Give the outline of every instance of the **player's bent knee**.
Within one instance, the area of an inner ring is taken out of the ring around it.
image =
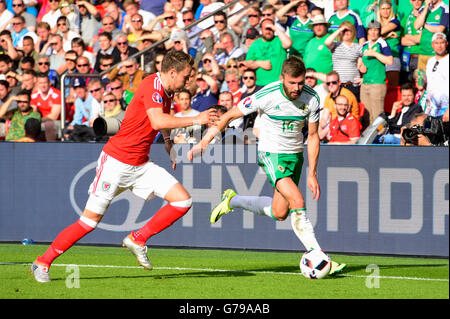
[[[90,194],[85,209],[100,215],[104,215],[109,206],[111,201],[95,195],[94,194]]]

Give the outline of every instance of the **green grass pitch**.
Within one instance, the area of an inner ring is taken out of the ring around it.
[[[149,256],[155,268],[151,271],[143,270],[137,263],[131,253],[120,247],[75,246],[56,260],[50,271],[51,283],[37,283],[29,272],[30,264],[38,254],[42,254],[48,246],[42,245],[0,244],[0,299],[219,299],[398,299],[449,299],[449,259],[386,257],[376,256],[355,256],[330,254],[331,259],[348,264],[346,271],[336,276],[318,280],[308,280],[300,274],[298,263],[302,253],[222,250],[149,248]]]

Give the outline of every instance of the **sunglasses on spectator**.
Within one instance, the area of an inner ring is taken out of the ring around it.
[[[140,19],[133,19],[130,21],[135,22],[142,22],[142,20]]]
[[[12,7],[21,7],[24,5],[22,4],[12,4]]]
[[[65,58],[65,61],[71,62],[75,63],[76,61],[76,59],[69,58]]]
[[[326,83],[328,86],[334,84],[332,85],[337,85],[338,83],[338,81],[329,81],[331,82],[326,82]]]
[[[219,23],[224,24],[225,22],[225,20],[215,20],[214,23],[217,24]]]
[[[103,23],[104,26],[114,25],[114,23]]]
[[[117,42],[117,45],[126,45],[129,43],[127,42]]]
[[[79,64],[76,66],[81,67],[87,67],[90,65],[88,64]]]
[[[248,79],[255,80],[255,77],[251,76],[243,76],[243,79],[246,80]]]
[[[66,26],[66,23],[59,23],[56,25],[61,26]]]
[[[51,64],[48,62],[38,62],[38,65],[47,65],[47,66]]]
[[[194,20],[191,18],[189,19],[184,19],[181,21],[186,22],[191,22]]]
[[[204,63],[211,63],[211,59],[208,59],[206,58],[201,61]]]
[[[260,16],[258,15],[248,15],[249,18],[257,18]]]
[[[263,13],[262,16],[265,17],[269,17],[275,15],[272,13]]]
[[[113,90],[118,90],[122,88],[121,86],[113,87],[111,85],[110,89]]]
[[[306,76],[305,79],[316,79],[312,76]]]
[[[95,88],[97,89],[92,89],[88,92],[93,93],[100,91],[102,89],[100,88]]]
[[[236,68],[237,70],[238,66],[236,65],[231,65],[227,66],[228,69],[232,68]]]
[[[103,67],[109,67],[113,65],[113,63],[110,63],[106,64],[102,64]]]
[[[24,101],[26,100],[17,100],[17,102],[16,100],[17,104],[24,103],[22,104],[27,104],[30,102],[28,100]]]
[[[170,17],[165,17],[164,20],[171,20],[176,18],[173,16],[168,16]]]
[[[21,25],[24,23],[20,22],[15,22],[11,23],[15,26],[17,25]]]
[[[112,99],[110,100],[104,100],[104,103],[109,103],[118,101],[116,99]]]
[[[125,68],[131,68],[135,66],[132,64],[128,65],[124,65]]]

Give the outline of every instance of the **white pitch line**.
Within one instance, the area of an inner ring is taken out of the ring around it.
[[[286,272],[264,271],[257,271],[235,270],[218,269],[206,268],[195,268],[173,267],[153,267],[154,270],[169,270],[196,271],[219,272],[231,272],[248,273],[261,274],[284,275],[289,275],[302,276],[301,272]],[[420,281],[435,281],[448,282],[450,279],[442,278],[428,278],[412,277],[390,276],[357,275],[345,274],[337,274],[336,277],[370,278],[383,279],[411,280]],[[143,269],[139,266],[130,266],[108,265],[94,265],[60,264],[53,264],[52,266],[64,267],[71,266],[75,266],[89,268],[108,268],[131,269]],[[0,262],[0,266],[5,265],[32,265],[27,263],[16,263]]]

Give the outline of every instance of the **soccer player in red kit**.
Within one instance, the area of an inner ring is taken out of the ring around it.
[[[147,76],[141,83],[128,107],[119,131],[105,145],[98,159],[95,178],[90,186],[88,201],[80,219],[61,232],[42,256],[38,256],[31,266],[31,271],[38,282],[49,282],[49,268],[54,260],[87,234],[94,230],[104,215],[113,199],[128,188],[136,195],[147,200],[155,196],[165,199],[168,203],[158,211],[154,215],[142,228],[125,236],[123,243],[136,257],[139,263],[146,269],[152,269],[145,244],[147,240],[170,226],[190,209],[192,202],[190,194],[173,176],[150,160],[148,155],[155,136],[160,130],[164,138],[166,151],[170,154],[172,146],[170,139],[170,130],[174,128],[187,127],[196,124],[213,124],[218,118],[215,110],[207,110],[194,117],[175,117],[169,114],[174,93],[184,88],[192,72],[193,58],[181,51],[169,51],[162,61],[161,72]]]

